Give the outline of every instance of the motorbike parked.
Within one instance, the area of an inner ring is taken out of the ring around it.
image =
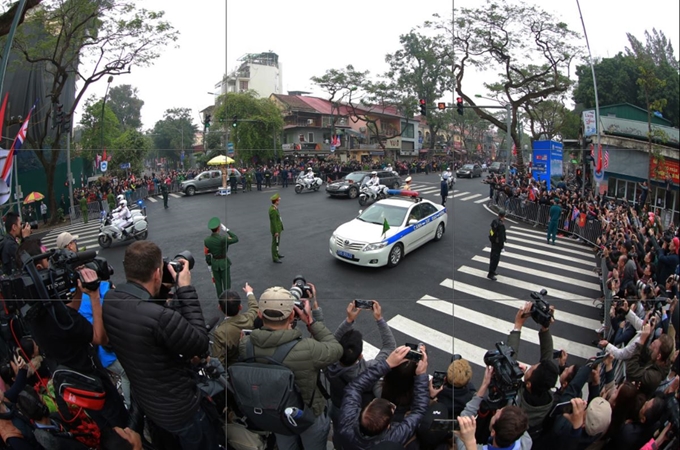
[[[372,189],[364,182],[360,188],[359,203],[361,206],[365,206],[368,201],[372,202],[388,198],[388,190],[387,186],[383,185],[379,185],[377,193]]]
[[[131,224],[124,229],[125,233],[121,233],[121,230],[113,224],[113,214],[102,211],[101,216],[100,232],[98,236],[98,242],[101,248],[107,248],[111,246],[114,241],[119,242],[124,242],[130,240],[145,240],[148,236],[148,225],[146,219],[141,210],[131,211]]]
[[[323,183],[320,177],[314,177],[314,180],[308,186],[303,180],[303,176],[299,176],[296,180],[295,190],[296,194],[301,193],[305,188],[309,190],[315,191],[315,192],[319,190]]]

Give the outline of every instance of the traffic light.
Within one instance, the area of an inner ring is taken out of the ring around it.
[[[237,127],[237,124],[238,120],[237,116],[233,116],[232,121],[232,127],[235,128]]]
[[[427,114],[427,108],[426,101],[425,99],[421,99],[419,100],[420,108],[420,113],[422,116],[426,116]]]
[[[210,114],[206,114],[204,121],[204,125],[205,129],[208,129],[210,127],[211,123],[211,116]]]
[[[445,110],[446,108],[446,104],[443,102],[439,102],[437,105],[439,110]]]
[[[464,113],[463,100],[461,97],[457,97],[456,101],[457,109],[458,114],[463,115]]]

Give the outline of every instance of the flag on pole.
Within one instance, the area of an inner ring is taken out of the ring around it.
[[[605,149],[604,158],[604,169],[606,169],[608,168],[609,160],[609,153],[607,149]]]
[[[35,108],[37,101],[36,101],[30,110],[17,135],[12,145],[2,172],[0,176],[10,187],[10,174],[12,169],[14,154],[15,152],[20,150],[26,139],[28,129],[28,125],[32,112]]]
[[[386,232],[390,229],[390,226],[385,217],[383,224],[383,227],[382,236],[385,236]]]

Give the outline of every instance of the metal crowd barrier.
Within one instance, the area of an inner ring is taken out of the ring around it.
[[[99,220],[101,210],[101,206],[99,201],[87,203],[87,215],[88,221],[93,220]],[[83,215],[79,205],[70,208],[69,215],[71,224],[77,223],[84,222]],[[104,200],[101,201],[104,202]]]

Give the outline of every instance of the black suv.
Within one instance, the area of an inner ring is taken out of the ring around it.
[[[362,182],[365,177],[370,177],[371,171],[357,171],[349,173],[344,178],[326,185],[326,192],[331,196],[346,196],[352,199],[358,197]],[[377,170],[377,174],[381,184],[386,186],[390,189],[399,189],[402,184],[401,178],[393,172]]]

